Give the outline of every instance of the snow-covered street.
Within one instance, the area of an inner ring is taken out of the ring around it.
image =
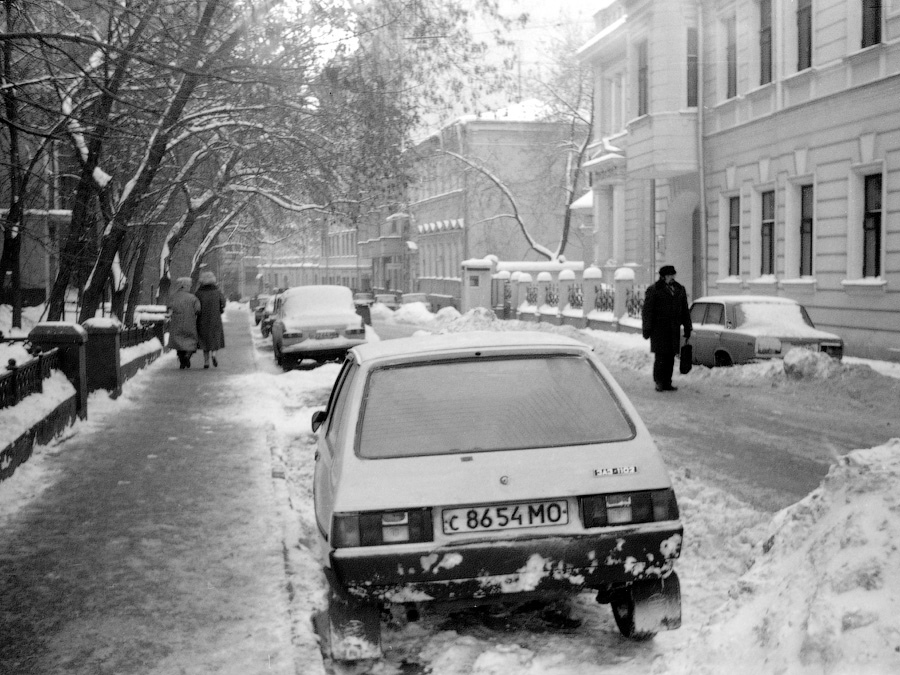
[[[504,616],[425,610],[418,622],[394,621],[384,630],[386,658],[355,671],[390,675],[413,671],[442,675],[544,675],[744,673],[844,673],[884,675],[900,672],[900,559],[896,552],[900,526],[900,431],[887,423],[871,430],[870,445],[825,448],[832,461],[822,484],[784,508],[764,506],[788,499],[788,491],[772,489],[773,499],[744,499],[753,486],[745,475],[727,476],[727,461],[707,472],[702,455],[681,439],[706,434],[703,428],[673,430],[662,423],[666,409],[694,400],[716,412],[716,399],[741,395],[766,396],[774,418],[789,417],[799,401],[808,402],[812,391],[823,405],[853,410],[853,391],[869,397],[896,396],[900,365],[846,360],[842,365],[819,359],[816,354],[796,355],[800,379],[786,380],[781,362],[710,371],[699,367],[678,381],[682,391],[637,400],[650,381],[651,356],[639,336],[542,326],[541,330],[560,330],[591,343],[629,393],[653,433],[656,425],[664,430],[660,445],[673,478],[685,528],[685,544],[677,567],[683,588],[683,626],[644,643],[621,638],[609,610],[586,593],[557,615],[539,611]],[[270,458],[275,500],[256,489],[251,499],[257,508],[273,510],[255,515],[263,522],[277,522],[284,545],[287,597],[293,655],[279,654],[305,675],[324,672],[309,617],[324,604],[324,582],[316,555],[316,532],[311,494],[314,463],[310,416],[325,405],[339,365],[282,373],[273,364],[270,344],[260,336],[244,306],[230,305],[231,321],[245,321],[257,367],[223,379],[230,395],[221,397],[212,417],[241,427],[266,450],[259,458]],[[175,367],[174,354],[168,354],[140,373],[116,402],[92,396],[90,421],[76,423],[68,436],[49,447],[37,448],[34,456],[0,487],[0,532],[7,543],[24,519],[71,470],[70,443],[103,438],[119,409],[140,405],[139,391],[162,387]],[[391,315],[376,306],[375,322],[407,327],[409,333],[472,330],[532,330],[537,326],[499,321],[477,310],[462,317],[448,309],[435,316],[412,304]],[[162,659],[143,668],[91,670],[83,663],[50,672],[205,672],[246,673],[206,653],[182,662]],[[273,639],[265,631],[233,632],[241,648],[261,654]],[[227,561],[238,578],[253,579],[257,557]],[[3,604],[4,623],[11,623],[18,609]],[[4,569],[11,569],[11,551],[3,545]],[[218,539],[223,532],[205,528],[203,538]],[[132,551],[134,565],[150,549]],[[784,438],[784,445],[805,445],[798,439]],[[743,434],[735,419],[725,424]]]

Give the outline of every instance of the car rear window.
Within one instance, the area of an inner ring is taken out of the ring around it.
[[[798,330],[814,326],[804,308],[800,304],[788,303],[744,302],[737,306],[736,316],[738,324],[743,330],[754,330],[767,331],[772,334],[782,334],[788,337]]]
[[[599,372],[584,357],[564,355],[547,357],[458,360],[376,369],[369,376],[358,432],[356,450],[361,457],[376,458],[467,453],[609,442],[631,439],[635,433],[632,425]]]
[[[321,287],[312,287],[308,289],[293,289],[290,294],[285,297],[283,311],[287,315],[328,313],[337,310],[355,311],[352,298],[352,292],[345,288]]]

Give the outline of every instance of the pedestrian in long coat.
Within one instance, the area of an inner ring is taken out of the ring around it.
[[[174,293],[169,297],[168,308],[170,312],[169,335],[169,346],[175,349],[178,356],[180,369],[190,368],[191,355],[198,349],[198,340],[197,323],[201,308],[200,300],[190,292],[193,280],[189,277],[183,277],[177,279],[174,285]]]
[[[225,347],[223,324],[221,317],[226,305],[225,297],[216,285],[215,275],[210,271],[203,271],[199,278],[200,285],[196,292],[201,305],[200,317],[198,321],[199,343],[204,355],[204,368],[209,368],[210,359],[214,367],[218,367],[217,351]]]
[[[660,278],[646,292],[642,313],[642,327],[643,337],[650,340],[650,347],[654,355],[654,379],[657,391],[674,391],[678,389],[671,384],[675,357],[679,353],[681,344],[681,327],[684,326],[684,338],[689,340],[692,330],[692,326],[685,287],[675,281],[676,269],[670,265],[665,265],[659,271]]]

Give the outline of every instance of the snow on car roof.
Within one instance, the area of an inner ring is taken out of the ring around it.
[[[589,351],[591,348],[581,342],[564,336],[528,331],[517,332],[471,331],[472,332],[417,336],[369,343],[356,347],[352,350],[360,363],[376,359],[459,352],[478,348],[491,349],[525,351],[529,348],[558,349]]]
[[[753,303],[757,302],[761,303],[784,304],[800,304],[792,299],[779,296],[751,295],[715,295],[713,296],[704,296],[696,299],[694,302],[715,302],[736,303],[749,302]]]

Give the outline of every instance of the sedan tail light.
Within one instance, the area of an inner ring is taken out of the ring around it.
[[[346,337],[355,339],[360,338],[365,336],[365,328],[348,328],[345,332]]]
[[[679,511],[673,490],[669,488],[661,490],[633,492],[586,496],[580,499],[583,521],[586,528],[674,520],[679,519]]]
[[[755,347],[757,355],[767,355],[780,354],[782,350],[782,343],[779,338],[768,336],[761,336],[756,338],[756,345]]]
[[[433,541],[432,512],[430,508],[405,511],[371,512],[352,514],[335,514],[333,521],[333,536],[332,545],[336,548],[363,546],[373,546],[398,543],[416,543]]]

